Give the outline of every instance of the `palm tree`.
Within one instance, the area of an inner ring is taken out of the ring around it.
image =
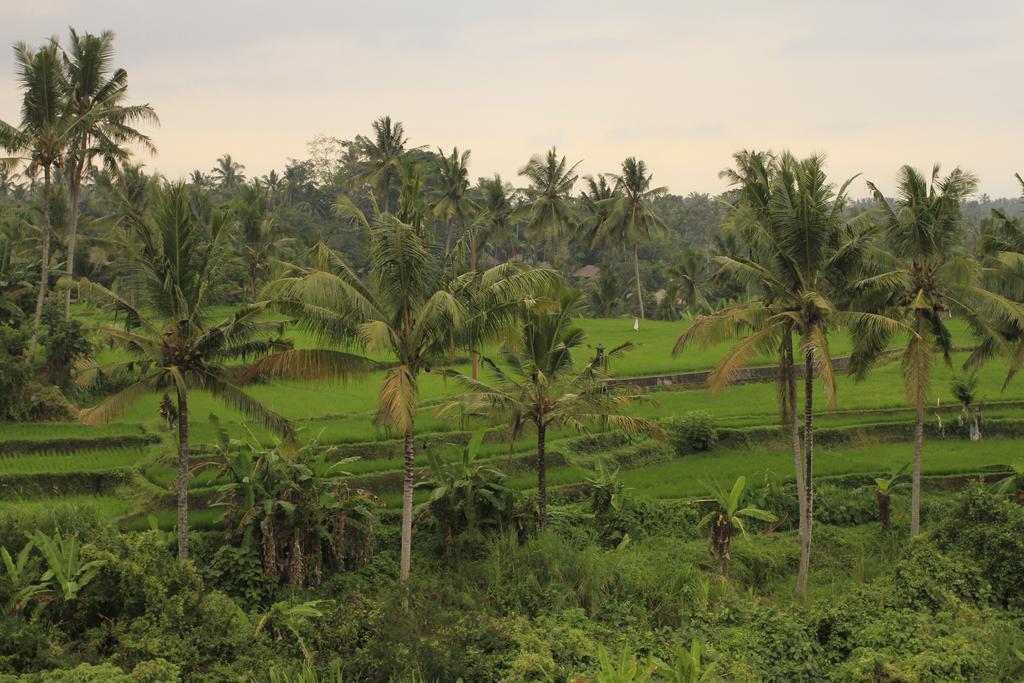
[[[480,210],[477,222],[482,225],[481,240],[496,246],[511,247],[514,260],[518,241],[518,234],[514,200],[517,192],[510,183],[504,182],[498,173],[491,178],[479,178],[477,186],[477,203]]]
[[[645,318],[642,288],[640,276],[638,251],[640,241],[650,241],[655,235],[664,233],[667,229],[664,223],[654,212],[652,206],[653,200],[667,193],[667,187],[650,187],[653,175],[648,173],[644,161],[629,156],[622,164],[622,174],[615,177],[616,196],[601,201],[607,206],[608,215],[598,228],[593,244],[611,247],[631,246],[633,252],[637,299],[640,319]]]
[[[89,120],[86,125],[78,126],[67,152],[64,169],[69,195],[69,211],[67,225],[66,272],[69,278],[74,276],[79,208],[83,179],[96,157],[100,157],[109,171],[116,169],[130,156],[126,145],[138,145],[155,154],[155,149],[149,138],[133,127],[137,122],[158,123],[158,119],[152,107],[147,104],[130,106],[123,103],[127,92],[127,72],[123,69],[112,70],[114,33],[106,31],[97,36],[87,33],[80,36],[74,29],[70,29],[69,45],[63,59],[71,114],[75,118]],[[71,289],[65,291],[64,311],[65,319],[70,320]]]
[[[390,191],[392,182],[399,174],[400,159],[405,155],[407,140],[402,122],[392,122],[391,116],[384,116],[377,119],[372,123],[373,133],[373,141],[361,135],[355,140],[363,160],[359,163],[355,181],[369,185],[377,198],[378,204],[382,205],[384,212],[390,212]]]
[[[709,526],[709,551],[712,556],[718,559],[722,576],[728,577],[731,561],[731,541],[738,532],[746,536],[745,518],[768,522],[777,521],[776,515],[755,506],[741,507],[746,487],[746,477],[740,475],[728,493],[716,484],[713,488],[712,499],[716,508],[703,517],[699,526]]]
[[[615,184],[608,182],[609,175],[601,173],[596,177],[588,175],[583,177],[584,187],[579,196],[581,209],[584,216],[581,232],[587,241],[587,246],[590,247],[600,233],[600,229],[609,216],[611,208],[608,201],[617,196],[617,188]]]
[[[757,152],[741,152],[735,155],[738,170],[723,173],[737,183],[739,198],[731,218],[742,232],[751,256],[716,256],[722,271],[751,290],[755,298],[697,319],[676,342],[675,354],[695,340],[706,346],[739,337],[740,341],[718,362],[707,380],[712,393],[719,393],[734,380],[739,369],[753,359],[778,354],[781,423],[791,434],[800,513],[801,560],[797,584],[797,593],[804,594],[809,570],[813,512],[813,392],[815,375],[819,376],[830,407],[835,405],[835,378],[828,337],[830,331],[855,324],[868,331],[901,329],[897,322],[882,315],[842,310],[852,284],[859,275],[859,267],[870,245],[870,226],[850,225],[844,215],[847,181],[837,192],[824,173],[824,158],[816,155],[800,161],[785,152],[781,157]],[[805,388],[803,445],[797,423],[795,337],[800,337]]]
[[[546,271],[524,271],[505,264],[481,273],[453,277],[434,256],[420,231],[387,212],[376,216],[372,225],[364,216],[362,220],[369,228],[369,287],[360,282],[338,254],[322,250],[316,264],[295,276],[275,280],[264,290],[276,306],[292,314],[323,341],[348,347],[358,341],[370,354],[383,354],[392,359],[380,391],[377,423],[404,434],[405,443],[400,564],[400,581],[408,580],[411,563],[412,517],[418,378],[461,343],[459,333],[467,325],[475,331],[474,341],[493,338],[512,323],[518,304],[553,279]],[[272,356],[256,364],[254,370],[297,377],[325,375],[322,361],[327,351],[295,350]],[[351,367],[358,358],[341,353],[333,364],[340,370]],[[483,283],[473,287],[472,307],[464,303],[464,294],[474,277]]]
[[[528,238],[535,242],[553,244],[568,234],[574,224],[571,195],[577,176],[575,169],[582,162],[577,162],[569,166],[565,156],[559,158],[556,147],[552,147],[544,157],[535,154],[524,167],[519,170],[519,175],[527,177],[530,184],[524,190],[528,203],[524,208],[526,216],[525,231]]]
[[[538,524],[542,529],[546,524],[547,485],[546,480],[546,436],[549,429],[565,425],[583,432],[592,423],[610,424],[632,433],[646,432],[660,436],[660,431],[651,421],[621,414],[638,395],[609,385],[599,368],[591,364],[578,368],[573,367],[572,350],[584,344],[585,332],[573,323],[583,310],[583,295],[578,290],[564,289],[551,300],[523,310],[524,322],[511,343],[504,350],[501,364],[485,357],[483,363],[493,377],[491,384],[472,379],[455,372],[446,373],[467,387],[468,395],[445,408],[465,407],[474,412],[483,412],[509,419],[514,439],[518,437],[528,423],[537,429]],[[611,356],[619,355],[632,347],[628,343],[607,352]]]
[[[203,190],[211,188],[213,184],[211,176],[198,169],[194,169],[188,176],[189,182],[194,188]]]
[[[1024,316],[1019,305],[978,285],[980,276],[978,265],[957,251],[964,235],[959,203],[976,189],[976,178],[958,167],[942,178],[938,164],[933,167],[930,180],[911,166],[902,166],[897,177],[897,197],[890,203],[872,182],[867,183],[882,211],[886,245],[883,271],[861,280],[858,285],[871,305],[904,321],[911,331],[901,358],[907,396],[916,413],[912,483],[911,532],[915,536],[920,531],[920,491],[925,409],[930,384],[933,352],[939,351],[949,366],[954,343],[946,322],[951,313],[964,317],[982,340],[967,364],[975,366],[996,350],[1009,352],[1002,331],[1008,327],[1024,330]],[[853,374],[863,376],[872,362],[888,345],[895,330],[877,327],[870,331],[855,329]]]
[[[270,213],[270,193],[257,182],[245,187],[240,198],[234,203],[233,212],[239,224],[239,247],[249,277],[250,295],[253,301],[257,301],[259,280],[268,274],[271,263],[271,257],[283,247],[294,240],[280,235],[275,217]]]
[[[465,231],[466,220],[477,208],[469,196],[468,162],[471,150],[466,150],[460,155],[456,146],[450,155],[445,156],[442,150],[438,148],[438,188],[433,208],[434,215],[445,222],[447,230],[444,253],[445,258],[449,256],[451,244],[453,221],[457,221],[461,232]],[[476,270],[476,241],[471,239],[471,269]]]
[[[665,300],[673,312],[677,305],[682,305],[690,317],[701,311],[706,310],[708,306],[703,290],[706,278],[707,258],[701,251],[693,249],[687,249],[681,255],[678,260],[666,269],[667,283]]]
[[[77,137],[78,130],[87,128],[90,124],[92,116],[75,117],[71,114],[67,81],[64,77],[56,38],[35,50],[23,43],[15,44],[15,56],[20,84],[23,94],[20,124],[17,128],[0,120],[0,146],[16,157],[6,161],[5,165],[19,161],[26,162],[30,176],[41,170],[43,175],[40,278],[34,320],[34,327],[29,347],[28,360],[34,358],[43,307],[47,297],[52,233],[52,176],[54,168],[60,166],[69,147]]]
[[[104,326],[99,330],[135,357],[130,361],[92,367],[80,373],[79,381],[86,384],[102,376],[122,376],[137,370],[140,376],[122,390],[83,412],[80,419],[89,424],[102,424],[118,416],[144,393],[174,391],[177,399],[178,470],[177,486],[178,558],[188,559],[189,391],[202,387],[246,416],[290,439],[293,431],[285,418],[271,411],[243,391],[235,377],[238,372],[222,364],[227,360],[253,358],[286,345],[268,334],[280,326],[263,321],[264,306],[248,306],[214,325],[205,323],[209,295],[219,281],[228,251],[233,226],[227,213],[212,210],[185,185],[178,184],[159,189],[147,218],[128,223],[121,247],[138,278],[137,285],[145,296],[146,310],[135,306],[103,286],[84,280],[79,285],[126,314],[127,330]]]
[[[213,178],[217,180],[218,185],[222,188],[229,189],[233,189],[240,184],[244,183],[246,177],[244,172],[245,166],[238,162],[234,161],[231,155],[227,153],[217,159],[216,166],[211,169],[210,173]]]

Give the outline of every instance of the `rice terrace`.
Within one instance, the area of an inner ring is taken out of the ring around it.
[[[1024,681],[1024,187],[1019,87],[1022,58],[1015,33],[1024,11],[1008,2],[954,10],[917,1],[873,13],[801,2],[735,9],[652,3],[650,17],[605,5],[394,3],[387,8],[303,1],[284,8],[68,2],[8,10],[0,36],[11,48],[0,81],[0,682],[557,681],[607,683],[746,681]]]

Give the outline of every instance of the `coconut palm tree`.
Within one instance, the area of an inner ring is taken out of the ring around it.
[[[105,301],[127,316],[126,330],[104,325],[97,330],[132,355],[133,360],[84,368],[78,378],[83,385],[102,377],[139,375],[127,387],[80,414],[83,422],[100,425],[123,413],[136,400],[147,393],[174,392],[177,399],[178,473],[177,484],[178,558],[188,559],[189,394],[192,389],[205,389],[246,416],[290,439],[293,431],[288,421],[243,391],[236,377],[238,372],[223,364],[231,359],[250,359],[267,352],[283,350],[287,344],[271,335],[281,327],[264,321],[264,306],[247,306],[212,326],[205,322],[210,294],[218,283],[228,254],[233,227],[228,214],[211,208],[182,183],[157,190],[152,209],[144,219],[128,222],[121,249],[132,266],[147,308],[137,307],[103,286],[84,280],[79,283],[80,289]]]
[[[63,75],[59,47],[54,38],[49,43],[35,50],[24,43],[17,43],[14,48],[19,84],[23,92],[21,118],[18,128],[0,120],[0,145],[15,157],[4,161],[5,167],[20,162],[24,162],[30,175],[43,171],[40,277],[34,317],[34,327],[29,347],[28,359],[34,358],[43,308],[47,295],[49,283],[50,250],[52,235],[52,186],[54,169],[62,165],[67,151],[81,130],[89,127],[92,116],[76,117],[71,113],[67,79]]]
[[[592,244],[615,248],[630,247],[633,252],[637,299],[640,320],[645,318],[638,252],[639,244],[667,231],[665,224],[654,212],[652,205],[653,200],[667,193],[667,187],[650,187],[654,174],[649,174],[645,163],[632,156],[623,161],[621,175],[615,176],[615,196],[601,201],[607,206],[607,217],[598,228]]]
[[[575,171],[580,162],[568,165],[565,155],[559,158],[556,147],[552,147],[545,156],[534,155],[524,167],[519,170],[519,175],[529,179],[529,186],[523,190],[527,200],[525,208],[525,232],[527,237],[536,243],[552,245],[569,234],[575,223],[571,198],[573,187],[578,177]]]
[[[354,178],[356,182],[370,186],[384,212],[390,212],[390,191],[393,180],[399,176],[400,161],[406,152],[407,140],[402,122],[392,122],[391,116],[383,116],[372,122],[373,140],[361,135],[357,137],[356,144],[363,161],[359,162]]]
[[[349,348],[354,341],[362,345],[368,353],[386,355],[393,364],[387,368],[379,396],[376,422],[405,436],[400,565],[400,581],[408,580],[411,565],[412,511],[418,383],[420,372],[429,372],[435,364],[449,357],[452,349],[465,344],[459,333],[466,327],[474,330],[473,342],[492,339],[510,326],[521,302],[554,280],[552,272],[528,271],[506,264],[480,273],[455,276],[439,261],[418,229],[389,213],[380,213],[371,223],[365,216],[361,219],[369,228],[369,284],[360,282],[338,254],[321,249],[315,266],[269,284],[264,292],[277,307],[290,313],[323,341]],[[266,358],[253,367],[260,372],[296,377],[325,375],[322,361],[327,351],[294,350]],[[337,368],[351,367],[354,358],[339,353]],[[468,289],[473,292],[471,303],[465,299]]]
[[[516,208],[514,202],[517,193],[510,183],[504,182],[498,173],[491,178],[479,178],[476,190],[479,212],[477,222],[480,226],[482,239],[495,247],[504,247],[512,249],[511,258],[515,259],[518,242],[518,225],[515,214]]]
[[[447,157],[439,147],[438,152],[438,187],[433,207],[433,215],[443,221],[447,229],[444,252],[445,259],[449,256],[451,244],[453,223],[458,222],[460,234],[465,230],[467,219],[478,209],[469,195],[468,163],[471,150],[465,150],[460,154],[456,146]],[[471,268],[475,270],[476,252],[476,241],[472,240]]]
[[[722,271],[754,293],[753,299],[698,318],[678,340],[673,353],[679,353],[692,341],[707,346],[739,337],[739,341],[716,365],[707,381],[712,392],[717,394],[732,382],[740,368],[755,359],[778,354],[781,423],[791,433],[801,521],[801,560],[797,584],[797,593],[804,594],[809,570],[813,512],[813,395],[815,375],[819,378],[830,406],[835,406],[835,376],[829,345],[829,332],[856,324],[866,330],[884,329],[892,333],[901,328],[898,322],[880,314],[858,312],[844,308],[852,284],[860,275],[860,264],[869,250],[872,236],[870,224],[849,224],[843,212],[849,179],[838,191],[827,179],[821,155],[799,160],[786,152],[778,158],[769,153],[741,152],[736,155],[737,169],[724,174],[737,184],[738,201],[731,216],[749,247],[749,257],[716,256]],[[800,338],[805,389],[803,444],[797,423],[796,364],[794,340]]]
[[[651,421],[623,414],[627,406],[638,397],[637,393],[607,384],[601,369],[593,364],[574,367],[571,351],[585,343],[585,332],[574,323],[583,310],[583,296],[578,290],[564,289],[555,294],[552,301],[526,307],[522,314],[524,322],[513,339],[504,349],[500,363],[485,357],[482,362],[493,378],[490,383],[472,379],[455,372],[446,373],[465,386],[468,392],[466,396],[442,409],[466,408],[510,420],[513,438],[517,438],[528,424],[533,424],[537,433],[538,506],[538,524],[542,529],[546,524],[547,485],[546,480],[546,437],[549,429],[565,426],[585,432],[589,424],[611,425],[632,433],[645,432],[661,436],[661,432]],[[608,356],[618,356],[632,347],[628,343],[608,351]]]
[[[158,119],[151,105],[125,105],[124,100],[127,93],[127,72],[123,69],[112,69],[114,32],[106,31],[97,36],[87,33],[80,35],[70,28],[69,43],[63,59],[71,116],[80,119],[87,118],[89,123],[77,127],[74,138],[69,146],[64,164],[64,174],[68,185],[69,205],[67,232],[66,274],[70,277],[74,276],[80,198],[85,175],[92,167],[94,159],[100,157],[108,171],[113,171],[130,157],[129,145],[137,145],[155,154],[155,148],[149,138],[134,127],[138,123],[157,124]],[[65,291],[64,311],[65,319],[70,320],[71,289]]]
[[[257,182],[244,188],[240,197],[234,202],[233,211],[239,226],[238,243],[240,252],[248,274],[250,287],[250,295],[253,301],[257,300],[260,279],[268,274],[272,256],[294,240],[282,236],[270,207],[270,192]]]
[[[212,178],[216,180],[217,184],[222,188],[230,190],[245,182],[246,178],[244,165],[234,160],[230,154],[225,153],[224,155],[217,159],[216,165],[211,169],[210,174]]]
[[[666,270],[667,283],[665,300],[670,311],[674,312],[676,306],[681,305],[690,317],[708,308],[708,304],[703,291],[705,285],[708,260],[701,251],[693,249],[687,249]]]
[[[1024,313],[1019,304],[980,286],[980,266],[959,251],[964,235],[959,203],[976,189],[976,178],[958,167],[942,178],[938,164],[933,167],[930,180],[916,169],[903,165],[897,176],[897,197],[891,203],[872,182],[867,183],[882,211],[886,247],[881,271],[856,283],[872,307],[901,319],[910,330],[901,359],[908,400],[915,409],[915,430],[912,481],[911,532],[915,536],[920,531],[920,492],[925,410],[930,385],[933,353],[939,352],[949,366],[954,343],[946,322],[951,313],[965,318],[982,341],[967,363],[975,367],[998,349],[1012,354],[1003,333],[1008,329],[1024,330]],[[896,330],[876,326],[870,330],[854,329],[854,362],[851,369],[857,377],[863,376],[882,350],[886,349]]]

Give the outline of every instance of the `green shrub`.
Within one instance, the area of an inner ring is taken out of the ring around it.
[[[212,588],[222,591],[251,609],[268,604],[273,597],[278,582],[265,574],[260,557],[252,550],[223,544],[214,554],[209,563],[202,567],[202,574],[206,583]]]
[[[977,484],[960,495],[957,504],[935,529],[936,543],[946,552],[972,561],[978,565],[986,578],[991,582],[994,598],[1001,604],[1024,608],[1024,574],[1021,570],[1021,559],[1024,555],[1024,508],[992,492]]]
[[[717,433],[712,416],[704,411],[694,411],[688,413],[684,416],[668,420],[663,423],[663,427],[668,435],[670,442],[677,454],[682,455],[692,452],[711,450],[717,440]]]

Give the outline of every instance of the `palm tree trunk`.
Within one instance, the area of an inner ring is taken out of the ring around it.
[[[813,494],[812,483],[813,461],[813,383],[814,379],[813,354],[808,350],[805,359],[805,397],[803,461],[804,463],[802,483],[806,505],[804,512],[804,531],[801,537],[801,553],[797,584],[797,594],[802,595],[806,594],[810,563],[810,554],[812,542],[813,520]]]
[[[472,234],[470,244],[470,268],[474,275],[477,271],[477,248],[476,235]],[[471,378],[477,381],[479,372],[479,359],[477,351],[473,350],[471,353]]]
[[[74,265],[76,252],[77,232],[80,208],[79,204],[81,192],[81,169],[76,167],[72,172],[69,179],[69,204],[67,250],[66,261],[66,274],[69,279],[74,277]],[[70,320],[71,288],[67,288],[64,293],[64,317],[66,321]]]
[[[412,512],[414,473],[413,469],[415,452],[413,428],[410,424],[405,433],[405,445],[401,526],[400,571],[399,581],[403,582],[407,581],[410,575],[411,561],[412,526]]]
[[[645,319],[644,305],[643,301],[638,256],[638,242],[634,242],[633,247],[634,263],[636,284],[638,301],[640,316],[641,320]]]
[[[547,501],[546,478],[545,443],[546,435],[546,426],[540,421],[537,428],[537,456],[538,478],[538,529],[544,529],[546,525],[546,507]]]
[[[189,423],[187,399],[187,395],[185,391],[179,388],[177,392],[178,406],[178,416],[177,420],[178,434],[178,474],[177,497],[177,526],[178,560],[187,560],[189,554],[188,543],[188,490],[189,468]]]
[[[806,491],[804,487],[803,463],[797,412],[796,379],[792,340],[792,329],[787,327],[783,339],[783,369],[786,385],[787,415],[794,457],[794,470],[798,501],[799,519],[798,524],[799,532],[798,536],[801,549],[803,548],[807,525],[807,502]]]
[[[34,316],[34,324],[27,358],[26,362],[30,363],[34,361],[42,315],[47,293],[48,285],[51,236],[51,209],[50,205],[51,183],[51,167],[47,164],[44,168],[43,203],[42,254],[40,282]]]
[[[920,510],[922,453],[924,436],[924,403],[921,399],[916,407],[916,413],[914,439],[914,451],[912,483],[911,535],[917,535],[920,530]]]
[[[452,234],[452,221],[448,220],[446,223],[446,230],[447,228],[444,254],[444,258],[447,259],[450,253],[450,245]]]

